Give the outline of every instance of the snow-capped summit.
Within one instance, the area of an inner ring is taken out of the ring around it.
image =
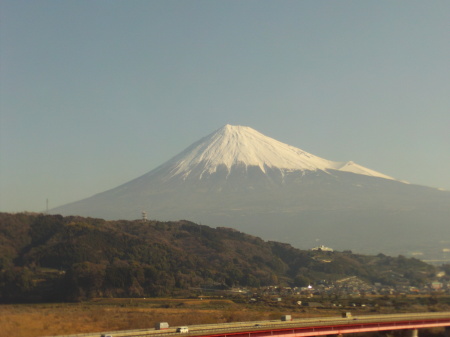
[[[259,167],[261,171],[265,173],[267,168],[285,171],[301,170],[299,171],[334,170],[343,171],[388,179],[394,179],[390,177],[352,162],[336,162],[321,158],[295,147],[266,136],[249,127],[243,126],[235,126],[227,124],[189,147],[164,165],[170,168],[171,175],[187,177],[194,172],[202,177],[205,173],[210,174],[215,173],[219,167],[226,167],[229,172],[233,166],[250,167]]]
[[[297,247],[309,247],[325,242],[337,249],[352,249],[362,252],[396,254],[406,254],[410,248],[424,247],[430,251],[437,249],[437,243],[450,236],[450,192],[405,183],[352,162],[337,162],[318,157],[293,146],[288,145],[266,136],[249,127],[226,125],[196,142],[165,163],[143,175],[121,185],[88,198],[55,208],[51,212],[66,215],[79,215],[109,219],[137,219],[144,210],[151,219],[164,220],[186,219],[207,225],[232,227],[267,239],[290,243]]]

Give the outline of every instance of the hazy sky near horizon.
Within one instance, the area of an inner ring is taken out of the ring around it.
[[[186,0],[134,1],[41,0],[37,1],[1,0],[0,53],[0,212],[45,211],[47,198],[51,208],[113,188],[154,169],[196,141],[226,124],[249,126],[270,137],[330,160],[354,162],[388,175],[417,184],[450,189],[450,1],[348,1]]]

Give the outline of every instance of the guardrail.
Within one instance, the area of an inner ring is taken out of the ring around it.
[[[397,327],[399,329],[412,325],[406,322],[415,322],[418,324],[433,326],[450,326],[450,312],[444,312],[442,313],[414,313],[383,315],[361,316],[355,316],[350,318],[324,317],[305,319],[294,319],[290,321],[273,320],[269,321],[256,321],[215,324],[195,325],[189,326],[189,333],[176,333],[176,327],[162,330],[148,329],[141,329],[117,331],[112,331],[97,333],[90,333],[56,336],[51,337],[100,337],[103,335],[110,335],[114,337],[164,337],[174,335],[181,336],[218,336],[241,335],[251,337],[255,337],[278,336],[290,334],[294,334],[297,336],[302,336],[301,330],[306,333],[306,329],[312,329],[314,333],[326,330],[332,334],[336,331],[342,331],[345,325],[347,330],[357,332],[363,332],[356,327],[364,325],[369,329],[369,325],[373,325],[374,330],[363,330],[366,331],[380,331],[380,323],[387,327],[391,324],[393,330]]]

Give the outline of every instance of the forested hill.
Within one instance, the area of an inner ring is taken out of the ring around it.
[[[303,286],[323,280],[332,281],[348,276],[357,276],[371,283],[378,282],[385,284],[406,283],[417,285],[427,282],[436,272],[435,268],[421,261],[400,256],[395,258],[380,254],[376,256],[357,255],[350,252],[328,252],[298,250],[287,244],[270,242],[227,228],[212,228],[187,221],[168,222],[148,221],[107,221],[100,219],[24,213],[14,214],[0,213],[0,297],[4,300],[78,300],[91,297],[106,296],[162,296],[172,295],[192,288],[225,289],[235,286],[255,287],[271,285]]]

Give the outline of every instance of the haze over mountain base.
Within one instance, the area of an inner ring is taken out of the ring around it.
[[[228,125],[195,143],[166,163],[144,175],[118,187],[83,200],[56,208],[51,212],[66,215],[78,215],[111,219],[139,219],[142,211],[147,212],[149,219],[166,220],[184,219],[210,226],[227,226],[267,239],[290,243],[296,247],[306,249],[322,244],[340,250],[353,250],[358,252],[374,254],[411,255],[425,259],[450,259],[450,192],[401,182],[352,162],[340,163],[329,161],[264,136],[252,129]]]

